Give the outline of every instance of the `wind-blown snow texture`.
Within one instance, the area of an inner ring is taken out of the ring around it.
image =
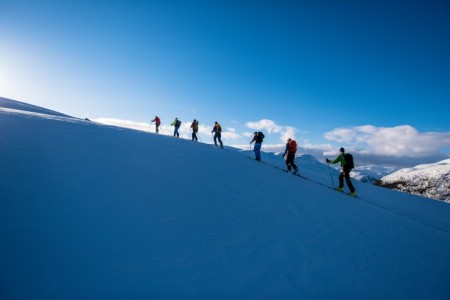
[[[382,178],[378,184],[402,191],[424,196],[438,200],[442,200],[450,203],[450,158],[436,163],[419,165],[413,168],[405,168],[391,174]]]
[[[229,148],[223,150],[201,143],[103,125],[59,115],[0,108],[0,266],[0,299],[213,299],[450,299],[450,206],[444,203],[355,181],[360,198],[355,199],[316,183],[332,185],[328,167],[308,155],[296,160],[303,174],[313,181],[290,175],[270,165],[284,167],[280,156],[263,154],[264,164],[245,157],[253,154]],[[337,174],[333,169],[335,183]]]

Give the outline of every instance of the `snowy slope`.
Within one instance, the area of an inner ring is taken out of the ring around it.
[[[284,167],[280,156],[263,154],[263,164],[247,158],[251,153],[230,148],[223,150],[204,144],[53,115],[0,108],[0,265],[0,299],[262,299],[449,299],[450,251],[450,206],[443,203],[355,181],[360,198],[352,198],[328,188],[332,183],[328,167],[309,156],[301,156],[297,162],[308,181],[286,173],[273,166]],[[335,184],[337,171],[331,170]]]
[[[448,202],[450,202],[450,159],[448,159],[432,164],[424,164],[411,168],[402,169],[382,178],[378,184],[402,191]]]
[[[65,115],[55,111],[25,103],[5,98],[0,97],[0,108],[3,108],[3,110],[15,110],[31,112],[42,114],[57,116],[66,117],[70,117],[67,115]]]

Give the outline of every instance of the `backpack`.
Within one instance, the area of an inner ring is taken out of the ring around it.
[[[346,153],[345,155],[344,153],[345,166],[351,169],[355,168],[354,167],[354,163],[352,154],[348,153]]]
[[[293,153],[295,154],[297,150],[297,144],[295,140],[291,140],[289,143],[289,153]]]
[[[198,121],[194,121],[193,124],[192,128],[193,128],[194,131],[197,131],[198,129]]]
[[[265,138],[265,136],[262,132],[258,132],[257,135],[256,140],[254,141],[261,143],[262,143],[264,138]]]
[[[181,121],[179,120],[177,120],[175,124],[175,127],[180,127],[181,125]]]
[[[217,124],[216,129],[216,131],[221,132],[222,131],[221,126],[220,124]]]

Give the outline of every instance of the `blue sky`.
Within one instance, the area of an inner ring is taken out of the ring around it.
[[[214,121],[219,121],[226,131],[223,142],[230,145],[246,145],[250,139],[247,134],[258,129],[266,131],[265,150],[279,150],[287,136],[295,137],[308,153],[331,155],[341,145],[359,155],[361,160],[376,162],[406,160],[417,162],[428,162],[447,157],[450,149],[450,124],[448,116],[450,95],[450,3],[445,1],[41,1],[0,0],[0,96],[42,106],[76,116],[120,120],[138,124],[147,123],[157,114],[168,125],[176,116],[187,123],[196,117],[205,125],[203,139],[209,139],[208,130]]]

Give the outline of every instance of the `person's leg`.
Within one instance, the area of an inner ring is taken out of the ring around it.
[[[341,190],[344,186],[344,179],[343,181],[344,177],[344,172],[341,172],[339,176],[339,187]]]
[[[291,160],[291,164],[295,171],[299,170],[298,169],[298,168],[295,163],[295,154],[291,154],[292,156]]]
[[[256,160],[261,160],[261,155],[260,148],[261,150],[261,145],[260,143],[256,143],[254,147],[255,156]]]
[[[289,172],[291,169],[291,156],[289,154],[287,155],[286,164]]]
[[[220,143],[221,147],[222,148],[223,148],[223,144],[221,140],[221,134],[219,131],[218,135],[218,139]]]
[[[356,192],[355,191],[355,189],[351,181],[350,176],[350,171],[346,171],[345,174],[345,180],[347,185],[352,193]]]

